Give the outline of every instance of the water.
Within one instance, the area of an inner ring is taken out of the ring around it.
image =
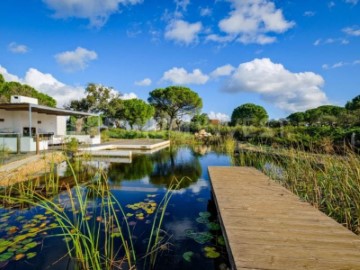
[[[229,269],[229,261],[216,214],[216,209],[213,202],[207,166],[223,166],[230,165],[230,159],[227,155],[221,154],[202,148],[195,149],[187,147],[181,147],[162,150],[150,155],[138,155],[134,156],[131,163],[112,163],[92,161],[82,163],[82,167],[87,165],[86,173],[81,176],[87,181],[93,177],[92,173],[100,168],[107,172],[110,189],[128,215],[127,219],[129,223],[138,260],[137,269],[149,269],[149,265],[141,258],[146,255],[146,249],[155,213],[145,214],[139,218],[141,211],[130,209],[137,204],[159,204],[171,182],[175,178],[179,180],[185,177],[189,177],[181,182],[181,188],[175,191],[165,212],[161,235],[164,239],[162,244],[157,250],[158,255],[153,269]],[[74,263],[66,256],[67,248],[62,236],[50,236],[62,232],[56,229],[49,231],[45,234],[35,228],[48,227],[55,223],[42,209],[32,207],[19,210],[0,209],[0,265],[7,269],[49,269],[53,270],[74,269]],[[16,241],[16,237],[22,234],[29,234],[27,243],[34,243],[35,247],[27,250],[20,243],[16,249],[1,251],[3,241]],[[67,193],[63,193],[54,197],[53,201],[62,203],[65,212],[70,211],[71,207]],[[90,218],[97,224],[95,220],[99,215],[97,206],[100,200],[98,196],[94,195],[91,202],[94,208],[88,210]],[[67,181],[72,183],[69,168],[63,165],[59,171]],[[17,254],[25,254],[18,261],[14,260]],[[32,228],[33,235],[28,232]],[[119,219],[123,218],[119,212]],[[120,247],[120,241],[116,242]],[[3,255],[8,253],[7,257]]]

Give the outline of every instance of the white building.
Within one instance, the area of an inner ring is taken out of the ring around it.
[[[75,137],[80,143],[91,144],[98,144],[101,142],[99,128],[96,135],[82,134],[78,134],[68,135],[66,129],[66,121],[69,116],[81,116],[86,117],[99,115],[88,113],[68,110],[38,105],[37,99],[20,96],[11,96],[11,103],[4,103],[0,104],[0,149],[7,148],[12,152],[26,152],[40,150],[47,150],[49,145],[64,143],[68,138]]]

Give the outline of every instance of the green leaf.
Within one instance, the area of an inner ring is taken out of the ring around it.
[[[183,257],[185,261],[190,262],[191,262],[191,260],[194,254],[192,251],[188,251],[188,252],[183,253]]]

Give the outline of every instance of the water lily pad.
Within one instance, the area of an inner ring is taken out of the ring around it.
[[[203,217],[199,216],[201,217],[196,218],[196,221],[199,223],[206,224],[210,222],[208,219],[209,218]]]
[[[208,218],[212,215],[211,214],[210,212],[201,212],[200,211],[199,216],[204,218]]]
[[[205,252],[205,256],[208,258],[218,258],[220,255],[220,253],[216,251],[216,249],[217,248],[213,247],[206,246],[204,249]]]
[[[225,244],[225,240],[223,236],[221,235],[217,237],[217,243],[220,245],[224,246]]]
[[[25,257],[25,254],[23,253],[18,253],[20,254],[16,254],[14,258],[14,260],[18,261],[19,260],[20,260]]]
[[[16,233],[19,229],[19,228],[15,226],[12,226],[7,228],[8,232],[8,234],[12,234]]]
[[[208,229],[211,230],[215,230],[213,231],[217,230],[221,230],[219,229],[221,228],[219,224],[214,222],[211,222],[207,224]]]
[[[207,232],[198,232],[200,233],[196,233],[193,237],[193,238],[197,243],[202,244],[206,244],[204,243],[208,242],[213,239],[213,237],[211,233]]]
[[[36,256],[38,254],[35,252],[30,252],[32,253],[27,253],[26,255],[27,259],[30,259]]]
[[[183,253],[183,257],[185,261],[190,262],[191,262],[191,260],[194,254],[194,252],[190,251]]]
[[[5,252],[7,253],[0,254],[0,262],[4,262],[9,260],[13,257],[14,253],[12,252]]]
[[[118,232],[114,233],[112,233],[111,236],[113,238],[117,237],[121,237],[122,234]]]
[[[131,213],[127,213],[126,215],[127,217],[131,217],[135,215]]]
[[[38,244],[38,243],[34,241],[35,242],[31,242],[25,245],[24,248],[24,249],[28,250],[33,248],[37,246]]]

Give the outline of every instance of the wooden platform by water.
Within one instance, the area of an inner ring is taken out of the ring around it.
[[[343,270],[360,269],[360,237],[356,235],[335,221],[300,199],[289,191],[260,172],[252,168],[246,167],[209,167],[209,171],[214,194],[228,246],[230,250],[234,269],[281,269],[285,270],[300,269],[339,269]]]

